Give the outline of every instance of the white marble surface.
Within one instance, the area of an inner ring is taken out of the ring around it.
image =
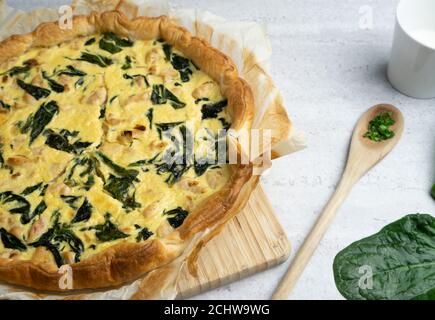
[[[207,10],[231,20],[252,20],[264,25],[270,37],[273,50],[272,75],[284,94],[288,111],[295,124],[306,132],[309,142],[308,149],[275,162],[271,171],[262,181],[293,246],[293,256],[334,189],[342,171],[352,129],[359,116],[369,107],[380,102],[392,103],[401,109],[405,116],[406,128],[401,142],[386,159],[361,180],[343,206],[291,295],[290,299],[342,299],[333,282],[332,261],[337,252],[352,242],[376,232],[385,225],[409,213],[423,212],[435,214],[435,203],[430,197],[428,191],[435,180],[435,100],[417,100],[405,97],[392,89],[386,79],[385,72],[391,44],[397,0],[346,0],[336,1],[314,0],[246,0],[242,1],[202,0],[172,0],[172,6]],[[208,299],[268,299],[292,259],[281,266],[201,295],[195,298]],[[14,6],[29,9],[37,6],[65,4],[69,1],[14,0],[9,2]],[[360,29],[360,18],[370,10],[373,14],[373,28],[365,30]]]

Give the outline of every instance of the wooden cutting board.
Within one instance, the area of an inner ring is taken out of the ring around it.
[[[193,277],[185,267],[181,272],[180,279],[178,285],[179,299],[187,298],[229,283],[275,266],[283,262],[288,258],[290,251],[290,245],[287,237],[282,227],[278,221],[275,213],[262,187],[258,185],[243,211],[231,220],[220,234],[206,245],[201,251],[198,261],[198,278]]]

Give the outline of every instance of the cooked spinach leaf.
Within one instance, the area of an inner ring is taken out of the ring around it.
[[[31,214],[25,215],[27,214],[22,214],[21,217],[20,222],[23,224],[27,224],[37,216],[42,214],[46,209],[47,207],[46,203],[42,200],[37,206]]]
[[[23,66],[16,66],[5,72],[0,74],[0,76],[7,75],[11,76],[12,77],[21,74],[26,74],[28,75],[31,68],[39,63],[34,59],[30,59],[28,60],[23,62]]]
[[[96,42],[96,38],[94,37],[86,41],[84,45],[87,46],[89,46]]]
[[[132,66],[132,62],[133,62],[131,57],[128,54],[125,58],[125,61],[122,67],[121,66],[122,70],[127,70],[131,68]]]
[[[151,237],[154,234],[148,228],[144,227],[143,229],[138,232],[136,239],[137,242],[144,241]]]
[[[30,144],[39,136],[46,126],[59,111],[59,107],[55,101],[51,101],[47,103],[43,103],[35,114],[29,116],[25,124],[21,128],[21,133],[25,133],[30,129]]]
[[[92,206],[90,202],[85,198],[84,202],[78,210],[75,216],[72,220],[71,223],[75,223],[89,220],[91,216],[93,207]]]
[[[12,234],[8,232],[3,228],[0,228],[0,233],[2,242],[4,247],[9,249],[13,249],[21,251],[26,251],[27,247],[21,242],[22,241]]]
[[[113,41],[117,46],[124,47],[132,47],[134,44],[135,43],[131,40],[127,38],[122,38],[111,32],[108,33],[104,34],[104,38],[107,40]]]
[[[71,77],[82,77],[87,75],[86,73],[78,69],[71,65],[66,66],[66,68],[57,72],[57,75],[65,75]]]
[[[194,168],[195,173],[198,177],[203,175],[211,166],[215,165],[215,161],[212,162],[214,163],[208,163],[207,159],[198,159],[200,160],[195,159]]]
[[[165,55],[166,60],[169,61],[171,60],[172,48],[172,46],[166,43],[163,43],[162,46],[163,51]]]
[[[75,138],[79,132],[71,132],[65,129],[60,130],[59,132],[55,132],[55,131],[51,129],[46,129],[44,133],[46,140],[45,144],[52,148],[57,150],[62,151],[69,153],[79,154],[83,152],[83,150],[92,145],[92,142],[84,142],[79,139],[72,143],[69,141],[70,137]]]
[[[137,170],[131,169],[126,169],[120,166],[115,163],[103,153],[101,152],[97,152],[97,155],[100,157],[104,164],[105,164],[114,171],[114,173],[120,176],[126,177],[134,181],[138,181],[137,178],[136,178],[139,172]]]
[[[151,96],[151,100],[154,105],[157,105],[166,104],[169,99],[169,101],[170,105],[175,109],[177,109],[184,108],[186,104],[185,103],[180,101],[176,96],[161,84],[157,84],[159,85],[153,85],[153,88]]]
[[[125,79],[129,80],[133,80],[138,77],[142,77],[144,80],[146,87],[149,87],[150,85],[146,76],[146,75],[137,74],[133,75],[124,74],[123,77]],[[130,83],[133,84],[133,82]]]
[[[168,44],[164,43],[162,46],[165,56],[166,60],[167,60],[172,63],[173,68],[179,72],[182,82],[188,82],[190,79],[190,75],[194,74],[190,67],[190,60],[177,54],[172,52],[172,46]]]
[[[39,215],[43,213],[47,207],[44,201],[41,201],[33,211],[34,212],[30,212],[31,206],[29,202],[22,196],[15,194],[10,191],[0,193],[0,203],[6,207],[8,211],[12,214],[21,214],[20,222],[23,224],[27,224],[34,218]]]
[[[28,215],[30,208],[31,207],[29,202],[23,197],[15,194],[10,191],[8,191],[0,193],[0,203],[3,205],[7,206],[9,212],[13,214],[17,214]]]
[[[190,80],[190,76],[194,73],[193,72],[190,67],[190,62],[188,59],[173,53],[172,56],[171,62],[174,68],[175,69],[179,72],[182,82],[187,82]]]
[[[203,104],[201,108],[202,115],[202,119],[217,118],[218,114],[223,111],[223,110],[228,104],[227,100],[223,100],[218,102],[209,104]]]
[[[76,81],[74,85],[75,89],[77,89],[81,87],[84,83],[84,78],[82,78],[84,77],[80,78]]]
[[[204,98],[199,98],[195,100],[195,104],[197,104],[204,101],[205,102],[209,101],[210,99],[206,97],[202,97]]]
[[[17,84],[25,91],[32,96],[37,100],[47,97],[51,94],[50,90],[30,84],[26,83],[20,79],[17,79]]]
[[[150,129],[152,129],[153,123],[153,113],[154,109],[152,108],[151,108],[147,111],[146,116],[148,118],[150,125]]]
[[[123,203],[123,207],[132,209],[141,207],[140,203],[135,201],[134,186],[132,180],[128,177],[118,177],[111,174],[108,179],[107,183],[104,185],[104,189],[115,199]]]
[[[118,53],[122,51],[122,48],[116,45],[114,42],[108,41],[107,41],[104,37],[100,39],[99,44],[99,48],[108,52],[112,54],[114,54]]]
[[[419,299],[435,299],[435,279],[433,275],[435,271],[435,218],[426,214],[411,214],[384,227],[380,232],[352,244],[338,253],[334,260],[333,266],[335,282],[338,289],[345,298],[355,300],[378,299],[387,300],[392,299],[396,300]],[[365,279],[364,274],[370,275],[366,272],[371,274],[369,286]]]
[[[125,39],[119,37],[113,33],[105,33],[99,42],[99,48],[106,51],[110,52],[111,54],[115,54],[121,52],[123,49],[123,47],[132,47],[134,43],[129,39]]]
[[[168,218],[167,219],[169,223],[173,228],[177,228],[182,225],[184,221],[188,214],[188,211],[187,211],[180,207],[176,207],[178,208],[163,212],[165,213],[163,214],[168,216]]]
[[[31,67],[27,65],[23,66],[18,66],[14,67],[7,71],[1,74],[0,75],[8,75],[12,77],[20,74],[27,73],[30,71]]]
[[[69,171],[66,178],[65,177],[64,183],[70,187],[75,187],[79,186],[80,188],[88,191],[94,185],[95,181],[94,175],[98,175],[100,177],[104,180],[104,177],[98,168],[98,161],[93,157],[85,156],[80,157],[76,157],[73,161],[73,165]]]
[[[62,200],[68,204],[71,208],[76,210],[77,209],[76,202],[81,198],[80,196],[66,195],[61,195]]]
[[[114,199],[116,199],[122,203],[124,208],[132,209],[140,207],[140,203],[135,201],[135,191],[134,182],[138,181],[137,176],[140,173],[136,170],[132,169],[126,169],[116,164],[104,154],[100,152],[97,153],[104,164],[111,168],[114,174],[110,174],[109,177],[104,185],[104,190],[108,192]]]
[[[231,122],[230,124],[225,118],[222,117],[218,119],[221,123],[223,127],[224,130],[229,130],[231,126]]]
[[[42,72],[43,77],[49,84],[50,88],[54,91],[58,93],[64,92],[65,89],[63,85],[48,77],[45,71]]]
[[[165,133],[171,133],[168,131],[170,131],[175,127],[183,123],[184,122],[174,122],[170,123],[156,123],[155,125],[157,129],[158,135],[159,133],[159,138],[162,139],[162,134]]]
[[[434,200],[435,200],[435,183],[432,187],[431,191],[431,195]]]
[[[105,68],[113,64],[113,60],[107,57],[101,55],[88,53],[89,52],[82,52],[81,57],[76,60],[82,61],[89,62],[87,63],[95,64],[103,68]]]
[[[379,142],[385,140],[390,139],[394,137],[395,133],[389,129],[389,128],[395,124],[395,120],[392,117],[392,112],[385,112],[378,115],[370,121],[368,127],[368,131],[362,136],[376,142]]]
[[[155,164],[157,163],[157,159],[160,154],[161,153],[158,153],[150,159],[145,159],[134,162],[130,164],[129,163],[129,167],[135,167],[142,166],[146,165]]]
[[[155,165],[156,167],[156,171],[158,175],[169,173],[169,175],[165,181],[170,186],[179,181],[181,178],[190,168],[186,163],[177,163],[177,161],[173,161],[172,163],[169,163],[165,161],[165,162],[160,163]]]
[[[41,182],[37,184],[32,186],[27,187],[22,191],[21,195],[25,196],[30,194],[37,190],[39,190],[43,185],[43,183]]]
[[[74,233],[67,224],[61,224],[59,221],[59,212],[55,212],[54,217],[54,222],[52,227],[46,232],[36,241],[30,244],[30,245],[34,247],[38,247],[42,246],[45,247],[52,253],[58,267],[59,267],[65,264],[61,254],[60,252],[64,249],[60,246],[65,243],[68,244],[71,249],[75,254],[75,262],[79,262],[81,253],[84,251],[84,247],[83,243]]]
[[[11,106],[10,105],[5,103],[4,101],[0,100],[0,108],[7,110],[10,110],[11,108]]]
[[[125,238],[129,236],[128,234],[124,233],[118,229],[118,228],[114,223],[110,221],[110,214],[106,214],[105,217],[105,223],[103,224],[97,225],[91,228],[96,230],[96,235],[97,239],[103,242],[113,241],[119,239]]]
[[[3,168],[5,162],[4,161],[3,155],[2,151],[3,153],[2,147],[3,149],[3,144],[0,144],[0,168]]]

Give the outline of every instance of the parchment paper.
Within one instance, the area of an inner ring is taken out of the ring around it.
[[[72,5],[75,14],[88,14],[92,11],[102,11],[118,9],[132,18],[139,15],[150,16],[168,15],[190,31],[194,35],[204,38],[217,48],[231,57],[237,65],[240,74],[250,85],[254,94],[256,111],[254,119],[253,128],[271,130],[272,137],[271,146],[273,158],[284,156],[301,149],[307,145],[303,133],[294,128],[290,121],[284,108],[281,94],[268,73],[271,54],[271,48],[264,29],[258,24],[251,22],[230,22],[209,12],[191,9],[171,10],[168,0],[73,0]],[[83,292],[78,295],[49,295],[33,292],[25,288],[20,288],[0,283],[0,298],[19,299],[57,299],[61,298],[94,299],[129,299],[135,296],[144,296],[140,285],[144,278],[153,276],[162,270],[158,269],[131,283],[116,289],[92,292]],[[11,35],[30,32],[43,21],[56,21],[59,17],[58,8],[43,8],[30,12],[25,12],[9,7],[5,0],[0,0],[0,41]],[[162,269],[173,270],[172,275],[158,292],[146,296],[147,298],[174,299],[177,293],[175,288],[179,272],[193,248],[213,230],[207,230],[198,235],[187,244],[184,254]]]

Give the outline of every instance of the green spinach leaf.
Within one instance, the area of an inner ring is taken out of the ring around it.
[[[25,133],[30,129],[30,144],[39,136],[46,126],[59,111],[59,107],[55,101],[51,101],[47,103],[43,103],[35,114],[36,115],[30,115],[25,124],[21,128],[21,133]]]
[[[137,235],[136,240],[137,242],[144,241],[151,237],[154,233],[149,230],[149,229],[145,227],[139,231]]]
[[[113,64],[113,60],[107,57],[101,55],[88,53],[89,52],[82,52],[81,57],[76,60],[82,61],[89,62],[87,63],[95,64],[103,68],[105,68]]]
[[[185,103],[180,101],[174,94],[161,84],[157,84],[159,85],[153,85],[153,88],[151,96],[151,100],[154,105],[157,105],[166,104],[169,99],[169,101],[170,105],[175,109],[177,109],[184,108],[186,104]]]
[[[395,300],[420,299],[428,298],[435,299],[435,279],[433,275],[435,271],[435,218],[426,214],[410,214],[401,219],[386,226],[379,232],[371,236],[355,242],[337,254],[334,260],[333,266],[335,282],[338,289],[345,298],[354,300],[377,299]]]
[[[22,241],[12,234],[8,232],[3,228],[0,228],[0,233],[2,242],[4,247],[10,249],[15,249],[21,251],[26,251],[27,247],[21,242]]]
[[[71,208],[76,210],[77,209],[76,202],[81,198],[80,196],[68,195],[61,195],[62,200],[68,204]]]
[[[90,202],[85,198],[84,202],[78,210],[75,216],[72,220],[71,223],[75,223],[89,220],[91,216],[93,207],[92,206]]]
[[[113,241],[119,239],[125,238],[129,236],[128,234],[124,233],[118,229],[118,228],[114,223],[110,221],[110,214],[107,213],[105,216],[105,223],[103,224],[97,225],[91,228],[96,230],[96,235],[97,239],[103,242]]]
[[[88,46],[89,46],[96,42],[96,38],[94,37],[89,39],[85,42],[85,44],[83,45]]]
[[[0,108],[7,110],[10,110],[11,108],[11,106],[10,105],[5,103],[4,101],[0,100]]]
[[[67,243],[71,249],[75,254],[75,262],[79,262],[81,253],[84,251],[84,247],[83,243],[74,233],[67,224],[61,224],[59,221],[59,212],[54,212],[54,222],[52,227],[46,232],[36,241],[30,244],[30,245],[34,247],[38,247],[42,246],[47,248],[52,254],[58,266],[59,267],[65,264],[65,263],[60,252],[63,250],[62,244]]]
[[[167,215],[168,217],[167,219],[169,223],[173,228],[177,228],[182,225],[184,221],[188,214],[188,211],[187,211],[180,207],[176,207],[178,208],[174,209],[164,212],[164,215]]]
[[[20,79],[17,79],[17,84],[25,91],[32,96],[37,100],[48,97],[51,93],[50,90],[30,84],[26,83]]]
[[[66,66],[66,68],[57,72],[57,75],[63,75],[71,77],[82,77],[87,75],[86,73],[78,69],[71,65]]]
[[[203,104],[201,108],[202,115],[202,119],[217,118],[218,114],[223,111],[224,108],[228,106],[228,102],[227,100],[223,100],[218,102],[209,104]]]
[[[43,71],[42,73],[43,77],[49,84],[50,88],[54,91],[58,93],[64,92],[65,89],[64,86],[47,76],[46,72]]]
[[[51,129],[46,129],[44,133],[46,140],[45,144],[52,148],[57,150],[62,151],[69,153],[79,154],[83,152],[86,148],[92,145],[92,142],[84,142],[78,139],[73,144],[69,141],[71,137],[75,138],[78,133],[74,134],[67,130],[63,129],[57,132]]]

